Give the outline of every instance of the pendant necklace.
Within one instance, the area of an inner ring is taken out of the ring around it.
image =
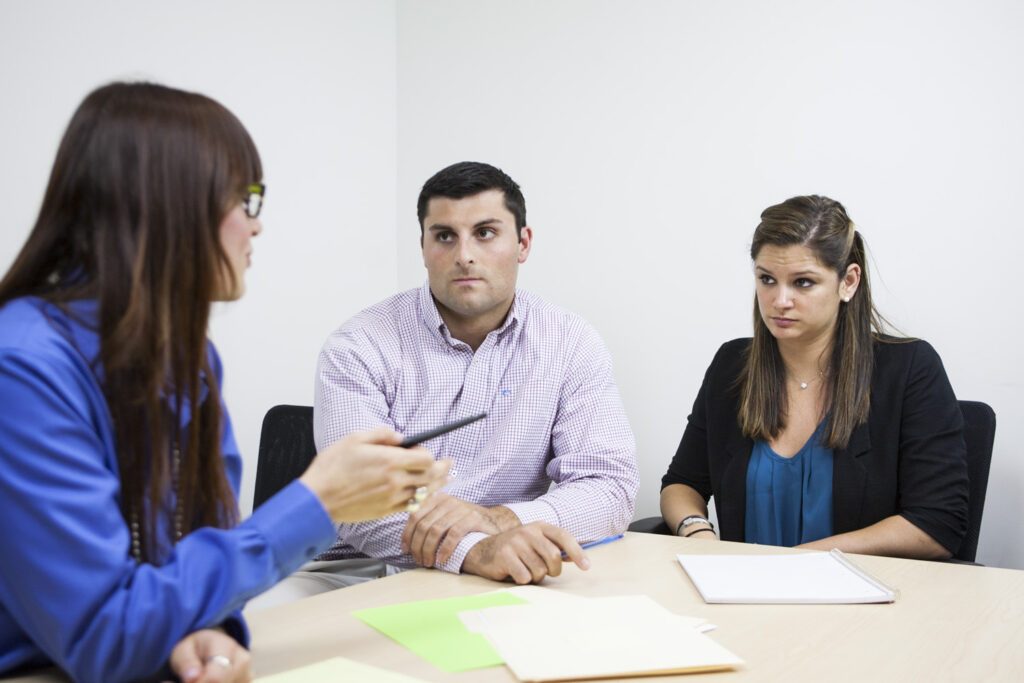
[[[797,380],[799,384],[801,389],[804,390],[808,387],[810,383],[812,383],[823,376],[823,372],[819,371],[817,375],[811,379],[807,381],[803,381]]]

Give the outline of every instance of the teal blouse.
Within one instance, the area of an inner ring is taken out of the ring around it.
[[[798,452],[789,459],[775,453],[764,440],[756,440],[747,470],[746,490],[745,541],[754,543],[782,546],[792,546],[821,539],[833,535],[832,485],[833,473],[833,451],[821,445],[823,422]]]

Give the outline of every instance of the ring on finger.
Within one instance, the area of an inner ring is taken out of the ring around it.
[[[422,503],[426,498],[428,494],[428,488],[425,486],[419,486],[415,491],[413,499],[417,504]]]
[[[226,669],[232,669],[232,664],[231,660],[227,657],[223,655],[218,654],[210,657],[206,660],[206,664],[215,664]]]
[[[420,506],[420,502],[415,497],[409,499],[406,506],[406,512],[410,513],[414,513],[418,510]]]

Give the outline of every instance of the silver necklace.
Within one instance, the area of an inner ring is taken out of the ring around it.
[[[174,540],[175,544],[182,538],[183,512],[181,499],[178,493],[178,484],[181,456],[180,450],[177,446],[173,448],[172,461],[172,490],[175,500],[175,509],[173,517],[174,533]],[[133,506],[130,516],[131,553],[137,564],[142,562],[141,536],[138,510]]]
[[[799,384],[801,389],[804,390],[808,387],[810,383],[812,383],[823,376],[823,371],[819,371],[819,373],[814,377],[807,381],[796,380]]]

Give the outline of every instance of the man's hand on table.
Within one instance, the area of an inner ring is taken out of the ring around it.
[[[489,508],[475,504],[439,492],[431,495],[423,502],[418,510],[410,515],[401,537],[401,551],[411,553],[415,562],[425,567],[440,565],[447,561],[465,535],[474,531],[494,535],[522,526],[518,518],[510,509],[501,506]]]
[[[461,571],[500,581],[510,579],[518,584],[538,583],[547,576],[558,576],[561,571],[563,550],[568,558],[584,570],[589,568],[590,564],[579,544],[567,531],[544,522],[533,522],[489,537],[476,544],[465,557]]]

